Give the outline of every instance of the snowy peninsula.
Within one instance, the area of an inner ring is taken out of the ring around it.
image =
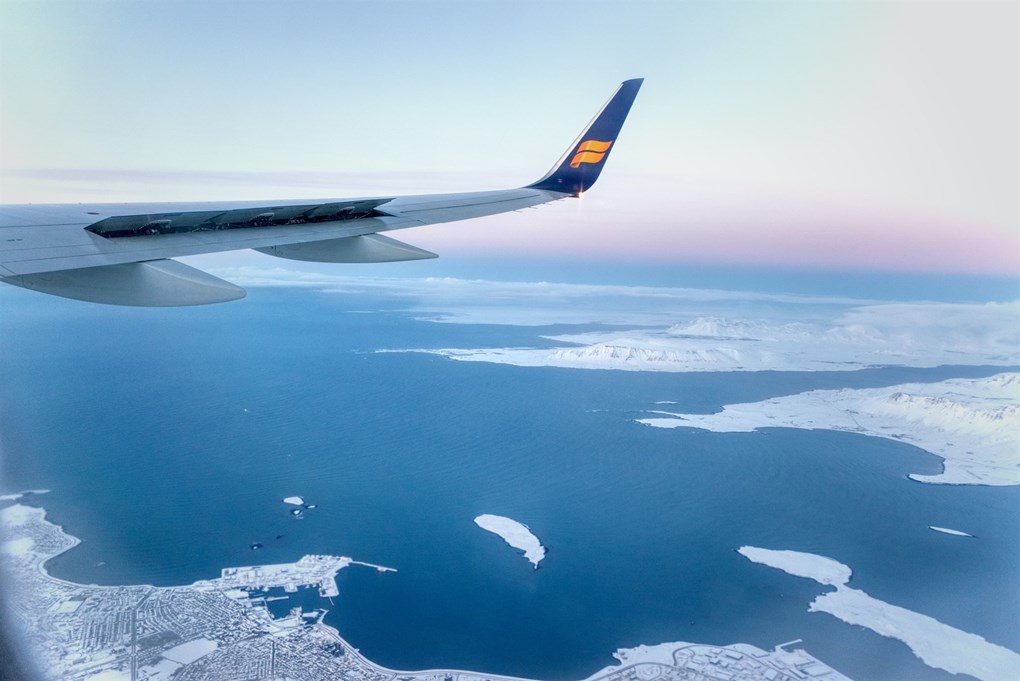
[[[524,557],[530,561],[537,570],[547,551],[539,540],[530,530],[527,526],[512,519],[496,515],[484,514],[475,518],[474,522],[480,527],[499,536],[510,546],[524,551]]]
[[[700,308],[694,292],[664,290],[660,297],[674,304],[677,316],[672,324],[663,324],[663,312],[652,300],[634,301],[648,306],[640,326],[543,337],[558,347],[525,347],[422,349],[412,351],[437,354],[459,361],[476,361],[523,366],[548,366],[570,368],[670,372],[799,371],[855,371],[866,367],[887,366],[991,365],[1014,366],[1020,362],[1014,331],[1020,319],[1020,303],[960,304],[932,303],[860,304],[827,319],[810,308],[819,301],[806,296],[774,299],[789,310],[780,317],[748,318],[686,315]],[[609,311],[591,318],[604,324],[635,324],[640,307],[624,321]],[[750,294],[742,294],[751,309],[766,302]],[[574,311],[562,310],[558,322],[570,318]],[[572,292],[563,293],[569,301]]]
[[[968,674],[984,681],[1006,681],[1016,678],[1015,673],[1020,667],[1020,654],[990,642],[980,636],[957,629],[925,615],[876,599],[862,591],[848,587],[852,572],[849,567],[827,557],[794,551],[781,551],[745,546],[737,551],[750,561],[778,569],[795,576],[809,578],[836,589],[817,597],[808,608],[810,612],[826,612],[852,625],[863,626],[883,636],[897,639],[908,645],[916,656],[929,666],[950,672]]]
[[[944,471],[938,475],[911,474],[910,478],[921,482],[951,484],[1020,485],[1020,373],[1003,373],[983,379],[954,379],[928,384],[901,384],[885,388],[865,389],[818,390],[751,403],[727,405],[722,412],[707,415],[675,413],[656,411],[659,416],[639,419],[639,423],[662,428],[688,427],[720,432],[747,432],[766,427],[839,430],[885,438],[914,445],[944,459]]]

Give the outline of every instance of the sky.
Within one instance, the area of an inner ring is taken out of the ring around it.
[[[505,188],[527,184],[544,174],[622,80],[642,76],[646,81],[598,185],[583,197],[515,214],[418,229],[397,237],[449,257],[555,258],[591,262],[742,266],[1018,277],[1020,267],[1020,3],[977,0],[619,2],[491,1],[343,2],[65,2],[5,0],[0,6],[0,199],[3,203],[331,198]]]

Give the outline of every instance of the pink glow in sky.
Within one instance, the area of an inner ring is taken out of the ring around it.
[[[643,260],[661,263],[763,264],[812,269],[870,269],[911,272],[940,272],[977,275],[1014,276],[1020,274],[1020,235],[964,220],[953,220],[937,214],[910,213],[901,209],[829,204],[788,199],[784,202],[737,197],[730,201],[706,202],[682,192],[642,197],[639,205],[622,205],[595,197],[596,190],[579,201],[571,199],[524,213],[489,218],[470,225],[447,224],[403,233],[401,237],[438,252],[531,255],[581,258]]]

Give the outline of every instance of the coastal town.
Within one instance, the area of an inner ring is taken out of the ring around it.
[[[363,565],[386,573],[394,569],[360,562],[341,556],[306,555],[294,563],[224,568],[220,577],[178,587],[81,585],[57,579],[47,574],[43,563],[80,543],[47,519],[43,508],[16,503],[0,508],[0,526],[3,532],[0,561],[10,585],[12,618],[36,654],[40,678],[73,681],[186,681],[233,679],[343,679],[353,681],[523,681],[509,677],[457,670],[401,671],[386,669],[364,658],[334,628],[322,622],[322,610],[307,613],[296,607],[283,617],[273,617],[266,606],[266,592],[275,587],[290,593],[304,587],[316,588],[322,596],[337,597],[336,573],[351,565]],[[848,681],[846,677],[788,643],[767,652],[749,645],[712,646],[678,642],[616,651],[618,663],[597,672],[584,681],[633,681],[686,679],[720,681],[797,681],[801,680]]]

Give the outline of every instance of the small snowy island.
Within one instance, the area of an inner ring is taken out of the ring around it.
[[[969,537],[973,538],[973,535],[966,532],[948,528],[936,526],[928,526],[931,530],[955,536]]]
[[[499,536],[508,544],[513,547],[524,551],[524,556],[537,568],[546,555],[546,549],[528,527],[512,519],[496,515],[484,514],[475,518],[474,522],[480,527]]]

